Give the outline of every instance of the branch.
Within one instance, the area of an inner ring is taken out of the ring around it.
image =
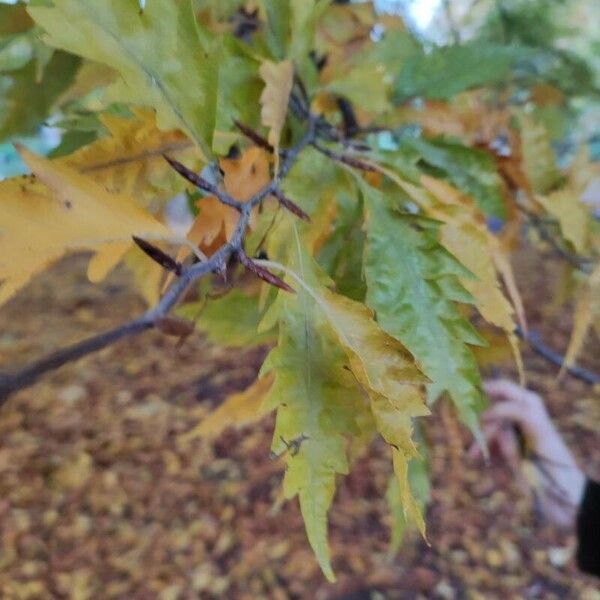
[[[590,274],[593,262],[590,258],[573,253],[564,248],[548,228],[543,219],[520,203],[517,203],[517,207],[527,218],[532,227],[537,231],[541,239],[545,241],[555,252],[558,256],[575,268],[586,274]]]
[[[315,149],[324,155],[333,160],[364,171],[376,171],[374,166],[356,157],[333,151],[320,144],[316,141],[311,143]]]
[[[520,327],[517,327],[516,334],[529,344],[535,352],[553,364],[564,369],[572,376],[592,385],[600,384],[600,375],[576,365],[569,366],[565,364],[565,360],[564,356],[547,346],[542,340],[539,334],[531,331],[525,334]]]
[[[155,323],[144,315],[140,318],[136,319],[113,329],[57,351],[31,364],[14,374],[0,373],[0,407],[11,393],[34,384],[44,373],[54,370],[70,362],[102,349],[125,337],[131,336],[153,327]]]
[[[142,316],[108,331],[57,351],[13,373],[0,373],[0,407],[12,393],[30,386],[44,374],[108,346],[124,338],[158,326],[183,296],[190,285],[208,274],[225,272],[228,260],[232,255],[245,256],[243,248],[244,237],[250,218],[252,210],[270,195],[282,196],[279,186],[281,181],[289,172],[301,151],[314,142],[316,135],[316,117],[308,115],[308,129],[300,141],[288,151],[276,177],[245,203],[240,202],[198,176],[192,171],[171,159],[167,159],[178,172],[198,186],[213,194],[222,202],[237,209],[241,214],[230,241],[224,244],[206,261],[180,267],[178,278],[164,295],[156,306],[150,309]],[[267,273],[260,273],[264,279]]]

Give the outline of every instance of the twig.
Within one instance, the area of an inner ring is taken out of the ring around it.
[[[108,331],[62,349],[32,363],[18,372],[13,374],[6,373],[0,374],[0,406],[11,393],[29,386],[36,382],[43,374],[56,369],[72,361],[102,349],[125,337],[137,334],[154,326],[154,321],[145,315]]]
[[[235,119],[233,120],[234,124],[239,130],[242,134],[253,142],[258,146],[272,153],[274,150],[273,146],[269,143],[267,139],[250,127],[246,125]]]
[[[568,251],[557,241],[554,235],[550,232],[543,219],[527,208],[520,203],[517,203],[517,207],[527,218],[532,227],[537,231],[541,238],[553,249],[555,253],[572,266],[586,274],[590,274],[593,262],[590,258],[578,255]]]
[[[530,330],[526,335],[519,326],[516,329],[516,334],[529,344],[534,351],[547,360],[558,367],[564,367],[567,372],[574,377],[592,385],[600,384],[600,375],[576,365],[569,366],[565,364],[565,360],[564,356],[544,344],[539,334]]]
[[[172,168],[180,174],[184,178],[198,188],[215,196],[224,204],[236,209],[241,212],[244,205],[245,204],[235,199],[226,192],[208,181],[181,163],[173,159],[166,155],[163,155]]]
[[[252,210],[270,195],[277,195],[281,181],[289,172],[301,151],[315,140],[316,132],[316,117],[309,115],[307,131],[300,141],[288,151],[276,177],[272,180],[245,203],[241,203],[207,182],[198,180],[195,174],[175,161],[169,161],[184,177],[193,176],[192,181],[211,186],[210,190],[220,201],[239,210],[240,216],[231,240],[224,244],[206,261],[182,267],[178,278],[156,305],[141,316],[109,331],[92,337],[53,353],[13,373],[0,373],[0,406],[13,392],[26,388],[34,383],[44,374],[108,346],[123,338],[157,326],[180,300],[190,285],[199,279],[211,273],[225,272],[227,263],[231,256],[243,254],[243,241]]]
[[[311,143],[315,149],[331,159],[361,170],[371,172],[377,170],[371,164],[364,162],[358,158],[337,152],[331,150],[323,146],[316,141]]]

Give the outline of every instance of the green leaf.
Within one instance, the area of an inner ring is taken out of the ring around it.
[[[277,302],[282,305],[276,310],[280,320],[280,337],[278,347],[269,355],[264,370],[274,370],[276,376],[271,407],[279,406],[273,449],[278,454],[295,440],[302,440],[298,454],[288,453],[288,469],[284,486],[288,497],[298,493],[310,543],[325,574],[332,577],[327,544],[326,514],[333,496],[336,472],[347,473],[346,453],[340,435],[350,434],[360,438],[365,422],[371,422],[370,408],[383,436],[394,448],[404,466],[418,453],[411,439],[412,419],[429,413],[424,401],[423,384],[426,380],[405,348],[381,329],[375,322],[373,313],[363,304],[332,292],[326,287],[330,283],[303,247],[296,227],[292,225],[290,259],[292,270],[280,266],[288,275],[297,292],[296,296],[280,293]],[[407,515],[416,521],[420,529],[424,530],[423,520],[405,479],[400,476],[403,506]],[[370,405],[362,396],[366,393],[370,397]],[[265,264],[273,269],[277,264]]]
[[[80,62],[78,58],[62,52],[56,52],[44,70],[42,78],[38,80],[38,69],[35,61],[31,61],[22,68],[5,74],[0,74],[0,141],[9,137],[34,133],[48,115],[57,99],[60,95],[73,81]]]
[[[394,103],[401,104],[414,97],[423,97],[431,99],[448,99],[459,93],[472,88],[501,83],[505,81],[514,67],[528,56],[531,51],[527,48],[519,45],[506,45],[480,40],[476,40],[459,45],[436,48],[429,53],[416,54],[408,58],[395,81]]]
[[[392,519],[390,549],[390,555],[396,555],[401,545],[405,532],[408,525],[403,504],[401,498],[400,487],[398,484],[397,476],[394,474],[389,481],[386,498],[390,511]],[[430,486],[427,457],[410,461],[408,468],[408,479],[410,487],[414,494],[417,503],[421,512],[425,509],[430,500]]]
[[[257,331],[261,318],[261,314],[258,297],[249,295],[238,289],[234,289],[225,295],[219,298],[210,299],[205,302],[188,303],[181,306],[177,311],[178,315],[196,322],[196,328],[206,334],[211,342],[216,344],[239,347],[253,346],[270,343],[276,339],[273,330],[259,333]]]
[[[432,382],[428,393],[434,398],[447,390],[459,410],[462,420],[474,431],[478,431],[477,414],[485,405],[479,373],[474,357],[467,344],[485,345],[484,341],[466,319],[461,316],[456,302],[470,303],[473,299],[459,283],[459,277],[469,277],[470,273],[438,243],[435,224],[397,212],[381,192],[363,183],[362,187],[365,201],[367,242],[365,257],[365,272],[367,284],[367,305],[374,309],[379,323],[383,329],[407,347]]]
[[[314,47],[314,36],[317,20],[329,4],[328,0],[260,0],[260,4],[266,19],[264,38],[268,49],[274,59],[281,60],[288,58],[294,59],[297,64],[308,58],[308,54]]]
[[[33,24],[29,16],[23,3],[11,4],[6,4],[0,3],[0,36],[22,33],[29,29]]]
[[[235,130],[238,135],[234,122],[236,120],[246,124],[258,123],[260,119],[260,109],[259,98],[262,91],[263,85],[258,75],[259,62],[241,52],[238,41],[227,36],[224,42],[220,61],[218,99],[216,122],[216,130],[213,145],[214,151],[219,154],[226,154],[235,138],[224,134]]]
[[[550,142],[549,134],[544,126],[528,115],[521,114],[519,121],[521,132],[521,149],[523,157],[524,169],[535,193],[545,194],[549,192],[560,183],[562,176],[557,164],[556,156]]]
[[[325,575],[330,581],[334,580],[327,540],[327,514],[334,495],[336,474],[347,474],[348,466],[345,449],[344,434],[358,431],[355,419],[361,410],[362,396],[351,373],[344,368],[346,362],[345,355],[328,328],[323,327],[323,315],[310,294],[299,285],[296,295],[279,294],[279,338],[277,347],[269,354],[262,372],[272,370],[276,377],[266,406],[278,409],[272,449],[276,455],[286,452],[287,469],[284,480],[284,494],[288,498],[298,495],[309,542]],[[297,451],[287,451],[287,444],[299,444]],[[307,278],[310,274],[302,271],[301,265],[297,265],[300,275]]]
[[[141,15],[136,2],[116,0],[54,0],[52,7],[29,7],[29,13],[47,32],[46,42],[54,46],[110,66],[119,72],[121,79],[110,88],[109,95],[115,100],[156,108],[159,125],[166,129],[180,128],[190,136],[207,158],[212,156],[212,140],[215,123],[219,62],[217,45],[203,46],[190,3],[185,1],[152,0]]]
[[[261,0],[261,5],[266,15],[265,34],[267,45],[272,53],[273,58],[279,60],[283,60],[286,55],[287,48],[290,31],[290,21],[291,9],[289,0]]]
[[[467,147],[459,143],[445,140],[441,138],[430,140],[419,138],[406,138],[403,142],[404,146],[413,150],[425,166],[433,169],[433,175],[442,175],[465,193],[473,197],[485,215],[500,218],[506,218],[506,209],[502,189],[502,181],[497,172],[494,161],[490,155],[480,150]]]
[[[337,194],[337,216],[334,228],[330,236],[325,243],[318,256],[318,262],[324,268],[335,283],[336,290],[341,294],[357,301],[364,301],[366,290],[363,273],[362,257],[364,252],[365,235],[362,229],[362,217],[363,211],[361,199],[352,194],[343,192]]]
[[[328,91],[345,97],[355,106],[372,113],[377,114],[385,113],[390,107],[388,99],[388,89],[382,72],[378,71],[371,65],[366,64],[353,67],[349,72],[332,80],[325,88]]]

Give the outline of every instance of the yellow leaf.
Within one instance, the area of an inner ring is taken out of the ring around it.
[[[441,242],[465,266],[475,275],[475,279],[462,278],[461,283],[475,298],[477,307],[483,317],[491,324],[504,330],[510,342],[521,377],[523,379],[523,367],[517,339],[514,333],[515,327],[513,315],[513,307],[503,294],[497,275],[497,271],[503,276],[507,289],[511,291],[511,297],[516,304],[522,326],[526,327],[521,299],[515,284],[511,266],[501,250],[498,241],[487,229],[473,201],[446,182],[427,176],[422,176],[421,181],[424,187],[440,202],[441,206],[430,205],[429,214],[444,221],[441,231]]]
[[[476,279],[462,279],[464,287],[476,298],[478,308],[487,321],[509,332],[514,331],[513,310],[500,288],[491,251],[498,245],[482,223],[476,221],[475,204],[468,205],[470,200],[445,181],[423,176],[421,180],[423,185],[442,204],[440,208],[430,207],[430,213],[446,222],[441,229],[441,241],[476,277]],[[456,211],[448,210],[449,205],[459,207]]]
[[[178,437],[181,442],[186,443],[200,437],[215,438],[229,426],[241,427],[254,422],[269,412],[263,408],[263,401],[272,386],[274,378],[273,373],[269,373],[256,381],[243,391],[229,396],[217,409],[212,412],[194,428]]]
[[[92,276],[99,277],[114,260],[120,249],[114,242],[131,243],[131,236],[169,236],[169,230],[128,196],[111,194],[98,184],[68,167],[35,155],[24,148],[20,148],[20,153],[38,179],[28,176],[6,180],[0,183],[0,278],[3,282],[0,291],[0,302],[6,301],[33,276],[69,251],[85,249],[102,250],[104,255],[90,268]]]
[[[560,180],[561,174],[558,168],[555,155],[548,132],[543,124],[535,120],[532,116],[521,113],[519,120],[521,131],[521,147],[524,170],[535,192],[543,194],[553,189]]]
[[[279,158],[278,150],[281,134],[286,119],[289,98],[292,88],[294,71],[292,62],[288,60],[276,63],[266,60],[260,66],[259,73],[266,85],[260,97],[260,102],[262,107],[261,114],[262,124],[269,128],[268,140],[275,150],[276,171],[278,170]]]
[[[87,274],[89,279],[92,283],[97,283],[103,280],[106,276],[121,260],[131,245],[129,241],[116,241],[104,245],[99,248],[94,256],[89,260]]]
[[[202,251],[209,255],[223,243],[231,238],[239,220],[239,213],[234,209],[223,204],[215,196],[208,196],[197,201],[199,212],[187,236],[191,243],[200,247]],[[224,159],[219,163],[224,174],[224,188],[231,196],[240,201],[244,202],[248,200],[269,182],[269,167],[267,155],[263,149],[252,147],[245,151],[239,159]],[[177,260],[182,261],[190,254],[190,248],[182,247],[178,253]],[[255,214],[250,219],[249,227],[253,230],[255,223]]]
[[[545,196],[537,196],[536,199],[550,214],[558,220],[562,233],[567,240],[572,243],[577,252],[582,253],[586,251],[588,246],[589,228],[591,221],[590,214],[586,207],[575,192],[567,188],[553,192]]]
[[[413,417],[431,414],[424,402],[424,392],[423,385],[428,380],[417,367],[411,354],[396,340],[383,331],[375,322],[373,311],[363,304],[322,288],[314,296],[336,334],[349,359],[351,369],[359,382],[370,394],[385,397],[404,416]]]
[[[130,248],[125,257],[124,262],[127,267],[132,273],[138,290],[148,305],[152,306],[156,304],[160,297],[161,283],[164,277],[165,273],[164,269],[157,262],[148,259],[148,257],[137,245]],[[160,247],[160,243],[155,245]]]
[[[112,115],[102,115],[101,121],[111,134],[81,148],[58,161],[77,170],[106,187],[110,192],[131,195],[146,205],[167,200],[183,189],[184,183],[163,158],[163,154],[177,157],[198,169],[201,165],[196,158],[193,144],[179,131],[159,131],[153,111],[135,110],[135,118],[128,118]]]
[[[559,374],[559,379],[562,375],[567,367],[573,366],[583,345],[590,327],[594,321],[600,318],[600,265],[598,265],[587,279],[583,282],[575,304],[573,329],[563,365]]]
[[[415,456],[397,447],[392,447],[393,467],[400,491],[400,498],[406,520],[410,519],[414,521],[422,536],[426,538],[425,529],[425,522],[418,503],[411,491],[408,476],[408,468],[409,460]]]

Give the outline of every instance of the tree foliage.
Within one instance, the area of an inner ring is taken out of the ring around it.
[[[506,337],[522,374],[517,332],[528,329],[509,260],[523,225],[570,260],[581,289],[574,337],[566,359],[571,365],[589,328],[598,325],[597,227],[579,199],[597,170],[581,148],[570,170],[559,167],[546,117],[550,106],[573,118],[575,101],[596,94],[595,72],[582,58],[555,46],[556,35],[522,28],[531,13],[511,3],[488,19],[479,36],[458,45],[430,48],[407,30],[399,17],[377,14],[370,2],[351,4],[312,0],[262,0],[258,2],[191,0],[55,0],[0,6],[0,141],[32,132],[49,117],[64,130],[63,142],[49,159],[18,147],[32,174],[0,182],[0,301],[9,300],[34,276],[69,251],[90,250],[89,279],[99,282],[122,260],[151,307],[139,324],[167,329],[166,316],[193,282],[196,299],[177,305],[177,312],[216,342],[233,346],[272,345],[258,380],[246,391],[233,396],[184,436],[188,441],[277,412],[272,454],[286,460],[285,497],[298,496],[310,543],[326,577],[334,579],[327,542],[327,520],[338,476],[348,473],[360,448],[377,436],[389,445],[394,476],[388,494],[394,522],[393,544],[396,548],[407,521],[426,533],[422,511],[427,495],[425,448],[413,437],[414,424],[435,409],[435,401],[446,392],[463,422],[479,437],[478,415],[486,405],[475,351],[497,329]],[[186,194],[195,218],[185,237],[174,231],[165,206],[178,194]]]

